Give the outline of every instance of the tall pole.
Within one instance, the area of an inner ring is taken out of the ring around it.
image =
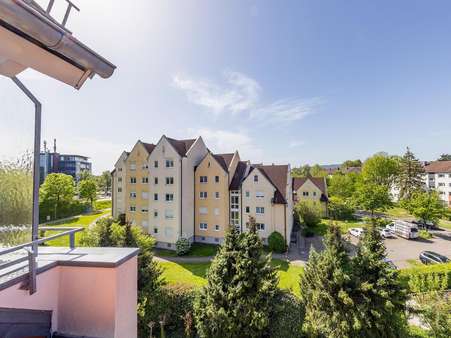
[[[33,195],[32,218],[32,241],[38,240],[39,212],[39,195],[40,173],[40,153],[41,131],[41,103],[37,99],[25,86],[18,78],[14,76],[11,79],[34,104],[35,106],[34,140],[33,167]],[[37,244],[33,244],[33,253],[37,256]]]

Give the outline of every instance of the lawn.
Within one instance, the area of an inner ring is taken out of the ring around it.
[[[85,228],[99,218],[112,212],[109,210],[104,210],[102,211],[96,211],[85,215],[74,217],[64,221],[55,222],[48,225],[48,226],[67,227],[83,227]],[[69,246],[69,236],[65,236],[50,241],[45,243],[49,246]],[[78,245],[81,237],[81,232],[75,233],[75,244]],[[46,231],[44,236],[48,236],[62,232],[60,231]]]
[[[315,234],[316,235],[320,236],[324,236],[325,235],[330,224],[334,224],[338,226],[343,234],[346,234],[350,228],[360,227],[364,227],[368,224],[359,220],[348,220],[344,221],[338,220],[322,219],[321,223],[316,226],[312,228]]]
[[[185,263],[161,262],[160,264],[163,268],[163,278],[170,284],[183,283],[195,287],[200,287],[206,284],[206,273],[211,263]],[[303,269],[302,267],[292,265],[285,261],[273,259],[271,264],[277,268],[279,277],[279,288],[289,290],[298,295],[300,294],[299,283],[299,276]]]
[[[215,256],[219,247],[218,245],[201,243],[193,243],[189,252],[186,256],[191,257],[202,257]],[[161,257],[173,257],[177,256],[176,252],[173,250],[169,250],[156,248],[154,251],[155,255]]]

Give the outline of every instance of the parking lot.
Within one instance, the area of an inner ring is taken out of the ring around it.
[[[436,252],[451,258],[451,231],[431,231],[433,238],[427,240],[423,239],[408,240],[403,238],[398,237],[385,239],[384,242],[387,249],[387,255],[389,259],[391,259],[398,268],[403,268],[411,266],[408,261],[414,260],[419,261],[418,258],[421,251],[427,250]],[[357,237],[351,236],[351,242],[356,245],[358,241]]]

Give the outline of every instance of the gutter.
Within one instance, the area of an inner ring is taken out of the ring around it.
[[[117,67],[79,41],[68,31],[59,26],[50,18],[34,8],[23,0],[0,0],[0,25],[42,48],[72,64],[85,72],[79,83],[76,87],[78,89],[88,77],[91,78],[96,74],[103,78],[109,78]]]

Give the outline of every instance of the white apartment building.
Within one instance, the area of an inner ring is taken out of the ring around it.
[[[126,214],[126,200],[125,195],[126,191],[125,187],[126,171],[127,169],[126,164],[126,160],[129,154],[128,152],[124,151],[116,163],[115,168],[112,173],[112,186],[116,187],[112,191],[112,203],[113,217],[116,218],[121,214]]]
[[[441,200],[443,201],[446,206],[451,207],[451,161],[435,161],[425,166],[425,182],[428,189],[432,189],[437,191]]]

